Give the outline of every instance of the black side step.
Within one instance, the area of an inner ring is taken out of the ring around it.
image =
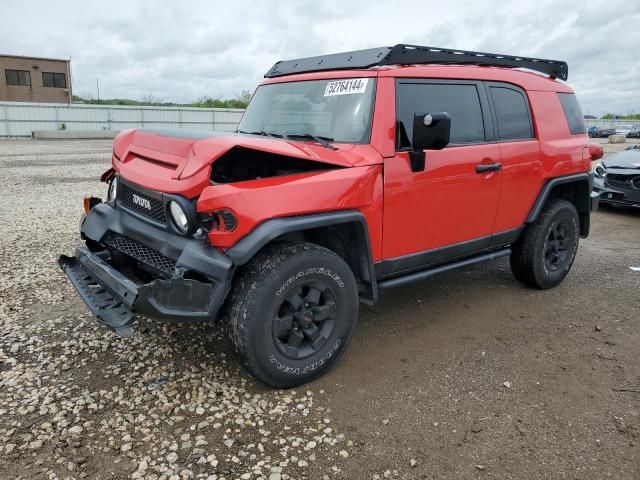
[[[112,329],[119,335],[125,337],[131,337],[134,333],[131,325],[135,316],[133,312],[124,304],[96,282],[75,257],[70,257],[62,255],[58,258],[58,263],[90,310],[98,319],[102,323]]]
[[[383,290],[401,286],[428,278],[436,274],[486,261],[495,259],[510,255],[511,249],[507,248],[501,250],[475,256],[437,267],[416,272],[393,278],[386,280],[382,280],[378,282],[378,287]]]

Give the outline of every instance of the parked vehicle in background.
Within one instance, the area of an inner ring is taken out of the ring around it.
[[[640,125],[636,125],[632,127],[627,135],[627,137],[636,138],[640,138]]]
[[[616,134],[621,135],[628,136],[633,127],[630,125],[618,125],[615,127],[616,133]]]
[[[593,189],[600,194],[601,202],[616,205],[640,207],[640,145],[634,145],[621,152],[616,153],[608,157],[593,168],[594,178],[594,182]]]
[[[181,321],[222,319],[241,362],[254,377],[271,386],[292,388],[324,374],[345,351],[357,319],[359,303],[374,304],[382,292],[456,268],[508,256],[514,277],[531,288],[546,289],[560,285],[575,260],[579,239],[589,235],[590,213],[599,198],[592,193],[591,162],[603,148],[590,149],[581,107],[568,84],[566,62],[405,45],[352,52],[275,63],[257,89],[235,133],[153,129],[125,130],[115,138],[111,168],[101,177],[108,185],[106,202],[88,196],[80,231],[83,242],[73,257],[61,256],[58,262],[97,319],[121,334],[131,336],[134,315]]]
[[[607,126],[609,127],[598,127],[596,137],[601,138],[605,138],[616,134],[616,128],[612,126]]]
[[[588,128],[587,133],[590,138],[594,138],[598,137],[598,127],[596,126],[592,126]]]

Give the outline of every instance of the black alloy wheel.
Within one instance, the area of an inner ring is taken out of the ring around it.
[[[568,256],[568,245],[569,241],[568,236],[568,227],[564,221],[554,221],[550,227],[548,235],[544,245],[544,259],[546,267],[550,271],[556,271],[565,266]]]
[[[301,284],[283,300],[277,310],[273,323],[273,334],[274,340],[280,352],[288,358],[301,359],[308,357],[323,347],[334,331],[336,318],[336,304],[331,290],[322,282],[315,281]]]
[[[575,206],[570,202],[564,199],[555,199],[548,202],[536,220],[528,225],[513,245],[510,260],[512,271],[515,277],[524,284],[535,288],[544,289],[552,288],[561,283],[570,270],[576,255],[580,234],[580,220]]]
[[[312,243],[282,241],[266,247],[238,274],[226,305],[226,320],[229,337],[240,360],[250,374],[265,384],[280,388],[288,388],[300,385],[323,375],[337,362],[349,342],[358,315],[358,287],[354,274],[345,260],[332,251]]]

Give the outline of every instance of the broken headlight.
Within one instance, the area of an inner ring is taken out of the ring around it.
[[[229,232],[236,230],[238,223],[238,219],[235,213],[228,209],[215,210],[217,211],[201,213],[198,214],[198,223],[206,232],[216,231],[220,232],[225,231]]]
[[[606,176],[606,167],[601,163],[593,167],[593,171],[596,177],[603,178]]]

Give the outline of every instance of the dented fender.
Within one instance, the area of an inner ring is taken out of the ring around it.
[[[263,222],[270,219],[350,209],[358,209],[366,217],[374,262],[379,259],[381,254],[382,222],[382,202],[383,186],[381,165],[372,165],[298,174],[280,177],[273,177],[233,183],[212,185],[204,189],[197,203],[198,213],[212,212],[223,209],[231,210],[238,218],[237,227],[232,231],[212,230],[209,234],[209,239],[212,245],[224,249],[229,248]]]

